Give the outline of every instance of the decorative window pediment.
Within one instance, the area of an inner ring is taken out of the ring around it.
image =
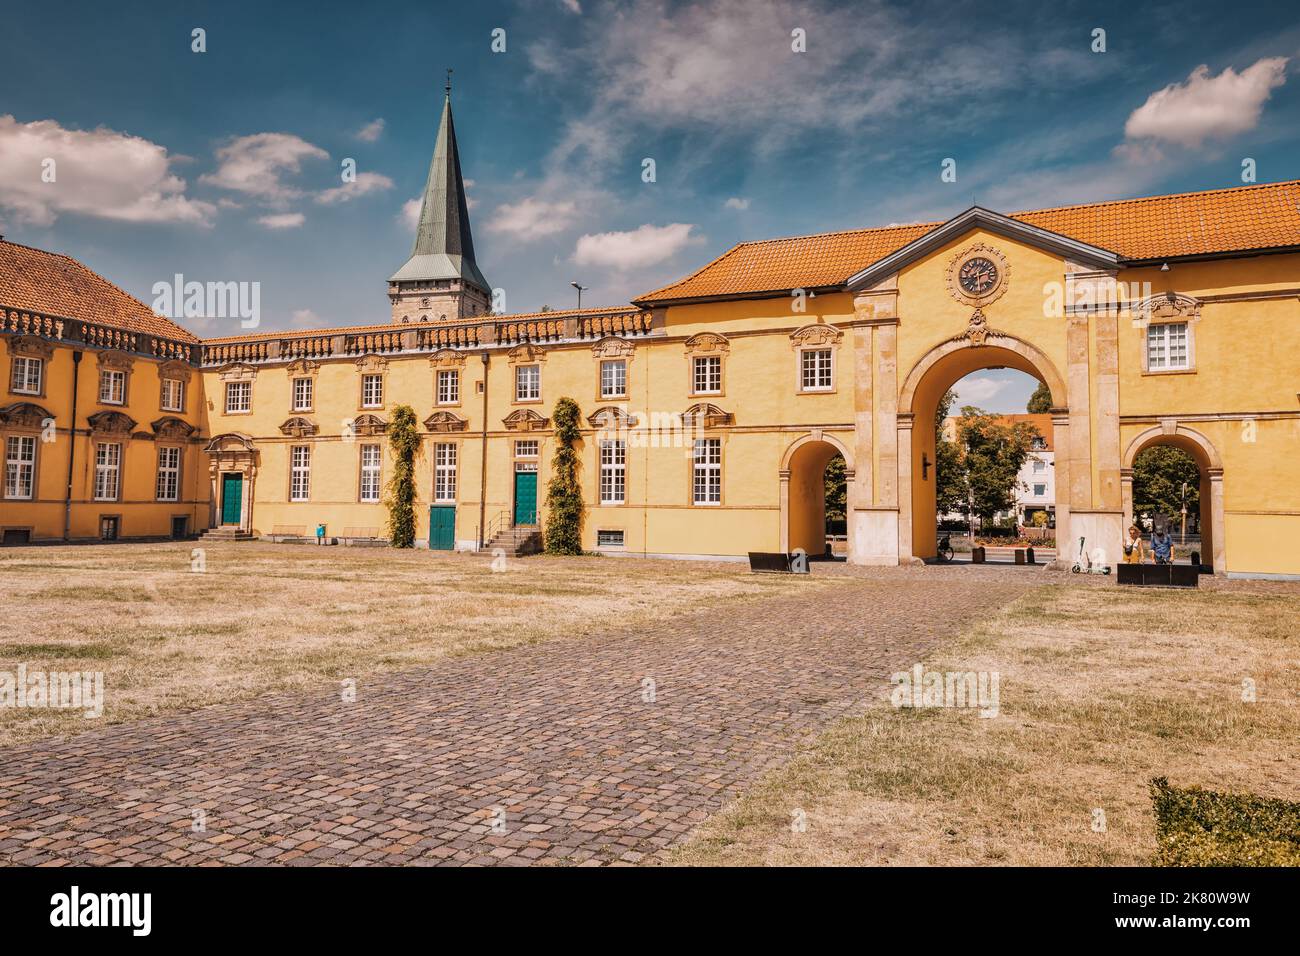
[[[243,363],[232,363],[221,368],[218,373],[222,382],[254,381],[257,375],[257,367]]]
[[[448,411],[435,411],[422,423],[429,432],[441,433],[463,431],[467,430],[467,421]]]
[[[381,356],[373,354],[368,354],[356,359],[356,367],[363,373],[382,373],[386,372],[388,365],[388,360]]]
[[[623,407],[611,405],[599,408],[587,417],[587,421],[595,428],[604,430],[617,429],[628,429],[636,427],[639,421],[636,415],[630,414]]]
[[[117,434],[130,434],[136,426],[136,421],[124,413],[116,411],[101,411],[88,416],[87,421],[92,432],[96,433]]]
[[[546,354],[544,349],[532,342],[523,342],[508,351],[508,361],[510,365],[527,364],[538,362],[545,362]]]
[[[366,437],[385,434],[388,423],[374,414],[363,414],[354,419],[352,424],[353,432],[356,436]]]
[[[1185,294],[1170,291],[1151,296],[1133,303],[1131,307],[1134,318],[1143,322],[1188,321],[1199,319],[1201,308],[1200,300]]]
[[[507,429],[514,431],[538,431],[547,428],[549,424],[549,419],[541,415],[532,409],[517,409],[503,419],[503,423]]]
[[[433,353],[429,359],[430,365],[436,368],[452,369],[461,368],[465,365],[466,357],[465,353],[451,349],[443,348]]]
[[[606,336],[593,345],[592,350],[596,360],[622,359],[630,362],[635,355],[635,347],[632,342],[617,336]]]
[[[711,403],[698,403],[691,406],[682,413],[682,421],[684,426],[688,428],[698,427],[711,428],[726,426],[734,424],[734,415]]]
[[[257,449],[251,437],[240,433],[226,433],[215,437],[204,447],[204,452],[211,455],[243,453],[254,453]]]
[[[715,353],[727,353],[729,349],[729,342],[727,338],[719,333],[707,332],[699,332],[685,340],[685,348],[688,355],[695,355]]]
[[[188,384],[194,369],[187,363],[173,360],[162,363],[158,368],[159,378],[178,380]]]
[[[319,371],[321,363],[307,359],[301,358],[289,363],[285,368],[291,378],[302,378],[306,377],[315,378]]]
[[[128,354],[122,351],[112,350],[98,353],[97,362],[100,368],[124,371],[130,371],[133,364],[133,358]]]
[[[174,416],[164,416],[151,423],[153,437],[168,440],[175,440],[188,439],[197,431],[196,427]]]
[[[48,360],[53,356],[54,347],[51,342],[34,335],[19,335],[15,336],[3,336],[8,350],[11,355],[20,355]]]
[[[295,416],[286,420],[279,428],[282,434],[291,437],[311,437],[317,434],[319,429],[315,422],[304,416]]]
[[[34,403],[26,402],[18,402],[0,409],[0,424],[29,428],[42,428],[46,420],[51,420],[55,417],[45,408]]]
[[[842,340],[844,334],[834,326],[817,323],[805,326],[792,333],[790,337],[794,348],[825,346],[838,346]]]

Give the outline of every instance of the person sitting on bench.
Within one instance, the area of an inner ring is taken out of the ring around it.
[[[1172,538],[1163,528],[1158,528],[1152,533],[1151,543],[1155,564],[1173,564],[1173,555]]]

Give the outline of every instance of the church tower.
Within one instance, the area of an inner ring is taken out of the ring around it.
[[[476,264],[466,198],[452,116],[449,78],[434,151],[423,195],[418,227],[411,255],[402,267],[389,278],[388,289],[394,323],[448,322],[490,312],[491,288]]]

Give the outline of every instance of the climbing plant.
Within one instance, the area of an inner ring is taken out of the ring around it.
[[[410,406],[400,405],[395,408],[388,430],[389,442],[394,461],[393,472],[387,487],[386,502],[388,513],[388,533],[392,546],[400,548],[414,547],[415,533],[415,497],[414,462],[420,447],[420,437],[417,429],[415,412]]]
[[[552,461],[552,474],[547,491],[547,513],[545,529],[545,549],[548,554],[576,555],[581,553],[581,530],[583,514],[582,492],[579,477],[579,460],[575,445],[580,437],[580,409],[572,398],[564,397],[558,400],[553,415],[557,448]]]

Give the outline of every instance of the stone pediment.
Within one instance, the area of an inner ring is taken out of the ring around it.
[[[635,347],[633,343],[617,336],[606,336],[594,344],[592,348],[594,356],[598,359],[618,359],[631,360],[635,352]]]
[[[688,428],[698,427],[711,428],[726,426],[734,424],[734,415],[711,403],[698,403],[689,407],[682,415],[683,425]]]
[[[176,440],[189,439],[197,431],[196,427],[175,416],[164,416],[150,423],[154,438]]]
[[[353,434],[366,437],[384,434],[387,428],[387,422],[373,414],[363,414],[354,419],[352,425]]]
[[[281,433],[290,437],[310,437],[316,435],[319,429],[315,422],[309,418],[300,416],[295,416],[288,419],[278,427]]]
[[[467,430],[467,421],[448,411],[440,410],[433,413],[424,420],[423,424],[428,432],[443,433]]]
[[[130,434],[136,426],[136,421],[124,413],[116,411],[102,411],[88,416],[87,421],[92,432],[114,434]]]
[[[531,409],[517,409],[503,419],[503,423],[507,429],[514,431],[540,431],[548,427],[550,420]]]
[[[598,409],[588,416],[587,420],[590,425],[598,429],[627,429],[636,427],[638,423],[638,418],[619,406],[605,406]]]
[[[44,421],[53,420],[54,416],[45,408],[34,403],[28,402],[18,402],[0,409],[0,424],[23,427],[38,428],[44,427]]]
[[[790,335],[793,347],[797,348],[813,346],[838,345],[842,339],[843,333],[834,326],[818,323],[803,326]]]

